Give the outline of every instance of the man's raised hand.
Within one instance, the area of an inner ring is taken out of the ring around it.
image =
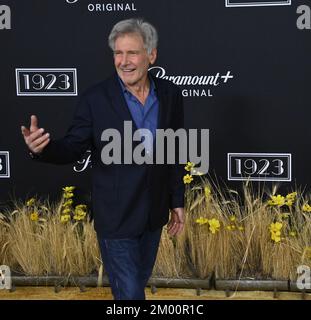
[[[51,134],[47,133],[44,134],[44,129],[38,127],[38,121],[36,116],[32,114],[31,118],[31,122],[30,129],[29,129],[24,126],[21,127],[22,134],[24,138],[26,144],[32,153],[38,154],[41,153],[46,146],[50,141],[50,135]]]

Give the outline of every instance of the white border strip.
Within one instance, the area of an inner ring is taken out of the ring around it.
[[[7,170],[6,174],[0,174],[0,178],[10,178],[10,166],[9,155],[9,151],[0,151],[0,155],[6,155],[6,164]]]
[[[227,156],[227,177],[228,181],[284,181],[291,182],[292,180],[292,155],[288,153],[228,153]],[[276,177],[275,179],[271,178],[255,178],[249,177],[251,176],[245,177],[235,178],[231,176],[231,162],[230,160],[231,156],[239,156],[239,155],[243,156],[260,157],[264,157],[266,156],[271,157],[275,157],[279,156],[288,157],[288,177],[284,178],[278,178]]]
[[[230,0],[225,0],[225,6],[228,7],[252,7],[271,6],[280,6],[291,5],[291,0],[269,1],[264,1],[256,3],[254,2],[244,2],[234,3],[230,3]]]
[[[78,95],[77,84],[77,69],[75,68],[17,68],[15,69],[16,75],[16,84],[17,96],[76,96]],[[58,93],[60,92],[52,93],[29,93],[21,92],[20,89],[19,76],[19,72],[23,72],[21,71],[33,71],[31,72],[40,71],[49,72],[53,71],[60,72],[66,71],[73,72],[73,84],[74,90],[73,92],[65,93]]]

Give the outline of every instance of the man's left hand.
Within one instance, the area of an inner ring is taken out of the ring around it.
[[[171,209],[171,217],[169,222],[167,226],[168,226],[168,231],[169,235],[173,236],[178,235],[181,233],[184,227],[185,221],[184,208],[173,208],[175,209]]]

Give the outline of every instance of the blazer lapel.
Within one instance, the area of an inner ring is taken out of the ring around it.
[[[133,131],[137,130],[137,128],[134,120],[133,119],[123,94],[121,86],[120,86],[117,74],[116,74],[112,77],[111,82],[111,87],[108,93],[110,97],[113,107],[115,111],[123,122],[126,121],[132,121],[132,123]]]
[[[168,97],[166,88],[161,85],[161,83],[155,76],[151,75],[151,76],[154,81],[156,88],[157,96],[159,101],[158,120],[157,128],[160,129],[165,129],[165,116],[166,118],[165,106],[169,105],[167,103],[167,101]]]

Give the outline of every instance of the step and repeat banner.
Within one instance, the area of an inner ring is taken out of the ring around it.
[[[35,162],[30,159],[21,134],[20,125],[29,126],[31,114],[37,115],[40,125],[55,138],[62,137],[70,125],[77,101],[84,90],[106,78],[114,72],[113,59],[107,40],[112,27],[118,21],[133,17],[143,17],[157,28],[159,35],[158,58],[151,71],[157,77],[170,80],[179,86],[184,97],[186,128],[209,129],[209,174],[231,187],[239,188],[246,176],[252,181],[263,181],[268,184],[278,183],[287,188],[301,186],[308,189],[311,181],[311,109],[310,105],[311,71],[311,35],[310,0],[293,1],[231,0],[135,0],[131,1],[97,0],[0,0],[0,201],[2,205],[13,198],[27,198],[35,194],[57,196],[64,185],[76,185],[82,194],[89,195],[91,156],[90,151],[79,161],[70,165],[60,166]]]

